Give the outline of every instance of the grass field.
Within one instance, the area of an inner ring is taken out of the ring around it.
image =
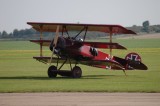
[[[136,52],[140,54],[144,63],[148,66],[149,70],[145,71],[139,71],[141,70],[133,71],[128,71],[126,72],[128,76],[126,77],[122,71],[113,71],[96,68],[80,65],[83,71],[83,77],[80,79],[75,79],[62,77],[58,76],[58,78],[54,79],[48,79],[47,73],[48,65],[44,64],[32,59],[32,56],[36,56],[39,55],[39,45],[33,44],[28,41],[0,41],[0,92],[62,92],[60,91],[67,92],[160,92],[160,39],[129,39],[127,40],[115,40],[123,45],[129,49],[127,50],[114,50],[113,54],[124,58],[126,54],[130,52]],[[46,55],[50,55],[50,51],[46,47],[45,52]],[[67,68],[68,66],[64,66]],[[106,51],[108,50],[103,50]]]

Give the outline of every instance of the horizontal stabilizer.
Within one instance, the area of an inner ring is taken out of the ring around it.
[[[146,65],[139,61],[136,61],[128,60],[114,56],[113,55],[113,59],[123,66],[126,67],[126,70],[147,70],[148,68]]]
[[[141,62],[132,61],[128,61],[128,67],[129,65],[128,69],[132,68],[131,69],[133,68],[139,70],[148,70],[148,67],[144,64]]]

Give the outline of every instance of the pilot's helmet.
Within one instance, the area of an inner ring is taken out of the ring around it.
[[[78,40],[81,42],[83,42],[83,39],[81,38]]]

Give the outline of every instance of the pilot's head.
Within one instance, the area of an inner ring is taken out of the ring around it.
[[[81,42],[83,42],[83,39],[81,38],[78,40]]]

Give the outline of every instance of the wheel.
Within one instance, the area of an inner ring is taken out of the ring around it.
[[[57,71],[57,67],[53,66],[50,66],[48,69],[48,77],[51,78],[55,78],[57,76],[57,72],[55,71]]]
[[[72,77],[75,78],[80,78],[82,74],[81,68],[77,66],[75,66],[72,70]]]

